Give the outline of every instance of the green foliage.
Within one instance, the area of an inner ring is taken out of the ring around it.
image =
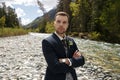
[[[4,27],[9,27],[13,28],[17,26],[19,26],[19,21],[17,17],[17,14],[15,13],[15,9],[14,9],[10,7],[6,7],[5,3],[2,3],[2,5],[0,5],[0,18],[4,16],[5,19]],[[4,20],[2,20],[3,21],[4,23]]]
[[[0,27],[0,37],[1,37],[14,36],[27,34],[29,31],[30,30],[26,30],[22,28],[7,28],[1,29]]]
[[[45,19],[40,23],[39,24],[38,26],[39,30],[40,33],[45,33],[46,31],[45,30],[47,22],[46,23]]]
[[[120,0],[74,0],[76,1],[72,2],[71,1],[70,8],[72,12],[73,17],[72,17],[70,25],[71,26],[70,31],[71,32],[79,32],[77,33],[84,32],[88,32],[92,34],[92,37],[90,38],[97,40],[101,40],[109,42],[118,43],[120,43],[120,34],[119,36],[120,32]]]
[[[102,34],[101,39],[102,40],[109,42],[116,43],[120,43],[120,36],[119,38],[120,30],[120,5],[119,7],[120,1],[119,0],[111,1],[107,0],[109,1],[106,1],[106,5],[103,7],[106,7],[102,10],[104,11],[102,12],[100,17],[99,17],[101,28],[101,32],[100,33]]]
[[[50,33],[54,32],[54,29],[53,22],[47,22],[46,29],[44,30],[48,33]]]
[[[0,28],[2,28],[3,29],[5,25],[5,16],[4,16],[0,18]]]
[[[70,8],[72,12],[72,16],[77,16],[79,13],[79,6],[80,4],[72,2],[71,1]]]
[[[70,25],[70,31],[68,32],[80,32],[81,29],[80,26],[81,28],[80,23],[81,23],[79,14],[80,10],[79,6],[80,8],[80,3],[79,5],[80,1],[81,0],[76,0],[75,2],[71,2],[70,7],[70,8],[72,12],[72,17]]]
[[[79,36],[79,33],[77,32],[73,32],[69,35],[74,36]]]
[[[70,4],[71,0],[59,0],[58,3],[59,1],[57,8],[57,12],[60,11],[64,11],[68,13],[70,15],[71,15],[70,6]]]
[[[99,40],[99,39],[101,35],[101,34],[95,31],[96,32],[91,32],[90,35],[90,39],[95,40]]]
[[[72,17],[72,13],[70,9],[70,4],[72,0],[59,0],[58,3],[58,4],[56,12],[61,11],[67,12],[69,15],[69,24],[70,22],[69,28],[71,28],[71,22],[70,24]]]
[[[90,25],[89,26],[90,22],[91,10],[90,12],[91,9],[89,3],[87,0],[76,0],[75,2],[71,2],[70,6],[71,8],[72,14],[73,16],[71,22],[72,26],[71,24],[71,28],[76,28],[76,30],[71,29],[74,33],[75,31],[78,32],[86,32],[90,30],[88,30]]]

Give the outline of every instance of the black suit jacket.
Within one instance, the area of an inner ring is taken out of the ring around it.
[[[48,65],[46,71],[45,80],[65,80],[66,73],[70,72],[71,73],[73,78],[75,79],[73,80],[77,80],[77,78],[76,73],[74,68],[77,67],[81,66],[85,63],[84,58],[83,56],[79,57],[81,58],[75,59],[72,57],[74,52],[77,50],[78,50],[78,49],[73,39],[69,37],[66,38],[66,39],[68,43],[68,52],[66,57],[66,55],[64,47],[61,40],[58,37],[54,32],[52,35],[42,41],[42,47],[43,53],[45,57],[46,61]],[[60,63],[59,60],[61,58],[65,58],[67,57],[71,60],[72,64],[72,66],[68,66],[68,65],[64,63]]]

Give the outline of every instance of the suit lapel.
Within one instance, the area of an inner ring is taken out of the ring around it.
[[[70,53],[69,55],[70,51],[69,43],[68,43],[70,39],[68,39],[70,38],[66,36],[67,48],[67,55],[65,49],[62,43],[62,42],[54,32],[52,36],[53,37],[56,43],[56,47],[54,47],[58,49],[57,50],[62,52],[63,55],[63,53],[67,56],[65,57],[70,57]]]
[[[57,44],[58,49],[62,50],[62,52],[63,50],[65,54],[65,50],[63,45],[61,41],[55,33],[54,32],[52,36]]]

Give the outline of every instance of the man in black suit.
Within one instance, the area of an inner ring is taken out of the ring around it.
[[[68,24],[69,20],[69,15],[65,12],[58,12],[55,16],[54,26],[55,30],[55,32],[51,35],[43,40],[42,43],[42,48],[44,56],[48,66],[47,67],[45,76],[45,80],[77,80],[77,78],[76,73],[74,68],[84,65],[85,61],[84,58],[79,51],[76,45],[76,44],[72,38],[65,35],[65,33],[68,27],[69,23]]]

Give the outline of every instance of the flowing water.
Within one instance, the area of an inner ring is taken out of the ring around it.
[[[114,44],[103,42],[94,41],[81,39],[75,38],[75,40],[79,48],[79,49],[83,54],[84,56],[85,54],[86,59],[90,60],[91,62],[97,65],[101,66],[106,69],[112,72],[116,73],[120,73],[120,44]]]
[[[77,38],[74,38],[75,41],[81,53],[85,56],[86,60],[88,60],[95,64],[99,66],[101,66],[106,69],[110,71],[110,72],[119,73],[120,73],[120,44],[114,44],[103,42],[94,41],[90,40],[86,40]],[[38,36],[42,38],[44,38],[50,35],[51,34],[36,34],[38,33],[34,34],[36,33],[32,34],[31,32],[31,35]]]
[[[50,35],[50,34],[33,33],[29,33],[28,35],[19,36],[15,36],[11,37],[0,38],[0,80],[42,80],[42,78],[45,74],[46,65],[47,65],[43,56],[41,47],[42,47],[41,43],[42,39],[43,39]],[[76,42],[79,49],[85,57],[86,61],[86,64],[82,67],[76,68],[77,74],[79,80],[120,80],[120,63],[119,65],[120,59],[120,45],[118,44],[112,44],[103,42],[99,42],[95,41],[87,40],[82,39],[74,38],[75,42]],[[115,74],[113,73],[117,73],[118,74]],[[105,70],[103,69],[104,67],[105,69]]]

